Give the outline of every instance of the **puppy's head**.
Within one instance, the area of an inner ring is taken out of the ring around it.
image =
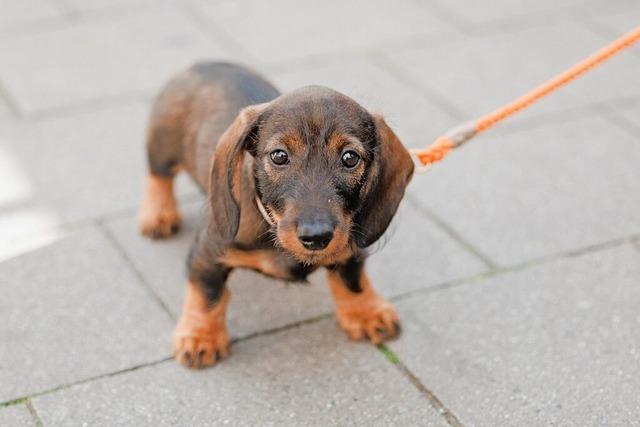
[[[245,108],[228,131],[234,133],[234,138],[222,138],[214,159],[211,188],[214,220],[220,223],[218,229],[228,229],[227,240],[234,237],[238,227],[238,194],[234,194],[242,162],[240,154],[246,149],[254,158],[254,173],[257,196],[276,222],[275,237],[278,244],[300,261],[309,264],[330,264],[349,256],[354,246],[364,248],[376,241],[385,231],[396,211],[413,171],[413,163],[406,149],[380,116],[372,115],[353,100],[335,91],[320,87],[308,87],[281,96],[272,102]],[[226,184],[228,188],[226,197],[214,194],[213,189]]]

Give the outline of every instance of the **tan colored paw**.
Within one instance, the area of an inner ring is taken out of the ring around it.
[[[338,321],[340,325],[351,339],[358,340],[367,339],[374,344],[378,344],[384,341],[396,337],[400,332],[400,322],[396,311],[393,305],[385,300],[377,296],[365,298],[361,301],[356,298],[348,304],[338,308],[337,313]]]
[[[179,230],[181,219],[173,192],[173,183],[172,179],[152,176],[148,176],[147,191],[139,213],[139,224],[142,234],[155,239],[168,237],[174,234]]]
[[[172,353],[176,360],[186,367],[198,369],[213,365],[218,361],[230,354],[230,341],[225,329],[211,330],[206,331],[195,328],[191,330],[181,320],[181,324],[177,327],[173,337],[173,346]]]
[[[176,234],[180,227],[181,222],[181,218],[176,206],[149,206],[146,202],[140,211],[139,220],[139,225],[141,233],[146,236],[155,239],[165,238]]]

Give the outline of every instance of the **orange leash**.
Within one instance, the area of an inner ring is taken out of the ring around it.
[[[605,61],[622,50],[631,46],[640,39],[640,27],[637,27],[600,50],[557,76],[530,91],[514,101],[474,121],[468,122],[447,132],[438,138],[432,145],[422,149],[411,151],[422,166],[421,170],[426,170],[432,164],[441,160],[454,149],[462,145],[478,134],[488,129],[508,117],[526,108],[543,97],[551,93]]]

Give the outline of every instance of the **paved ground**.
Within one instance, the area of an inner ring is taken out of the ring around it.
[[[287,286],[247,272],[234,272],[229,326],[236,341],[233,357],[213,369],[191,373],[168,359],[169,339],[184,289],[183,260],[195,230],[201,224],[204,199],[186,179],[179,184],[186,216],[184,232],[160,244],[139,237],[134,219],[143,184],[143,135],[151,97],[171,74],[198,59],[222,58],[249,63],[286,90],[314,82],[334,87],[385,113],[408,146],[422,146],[448,127],[497,106],[591,52],[616,35],[640,23],[640,3],[636,0],[349,1],[233,0],[179,2],[142,0],[0,0],[0,367],[0,425],[424,425],[640,425],[640,46],[621,55],[548,101],[472,143],[426,175],[416,177],[386,243],[372,258],[368,267],[379,290],[397,303],[406,330],[402,338],[382,348],[349,342],[337,328],[323,274],[315,275],[309,287]]]

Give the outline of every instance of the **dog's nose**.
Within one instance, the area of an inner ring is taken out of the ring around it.
[[[297,235],[299,240],[307,250],[320,250],[326,248],[333,238],[333,226],[327,222],[312,222],[308,223],[302,223],[297,226]]]

